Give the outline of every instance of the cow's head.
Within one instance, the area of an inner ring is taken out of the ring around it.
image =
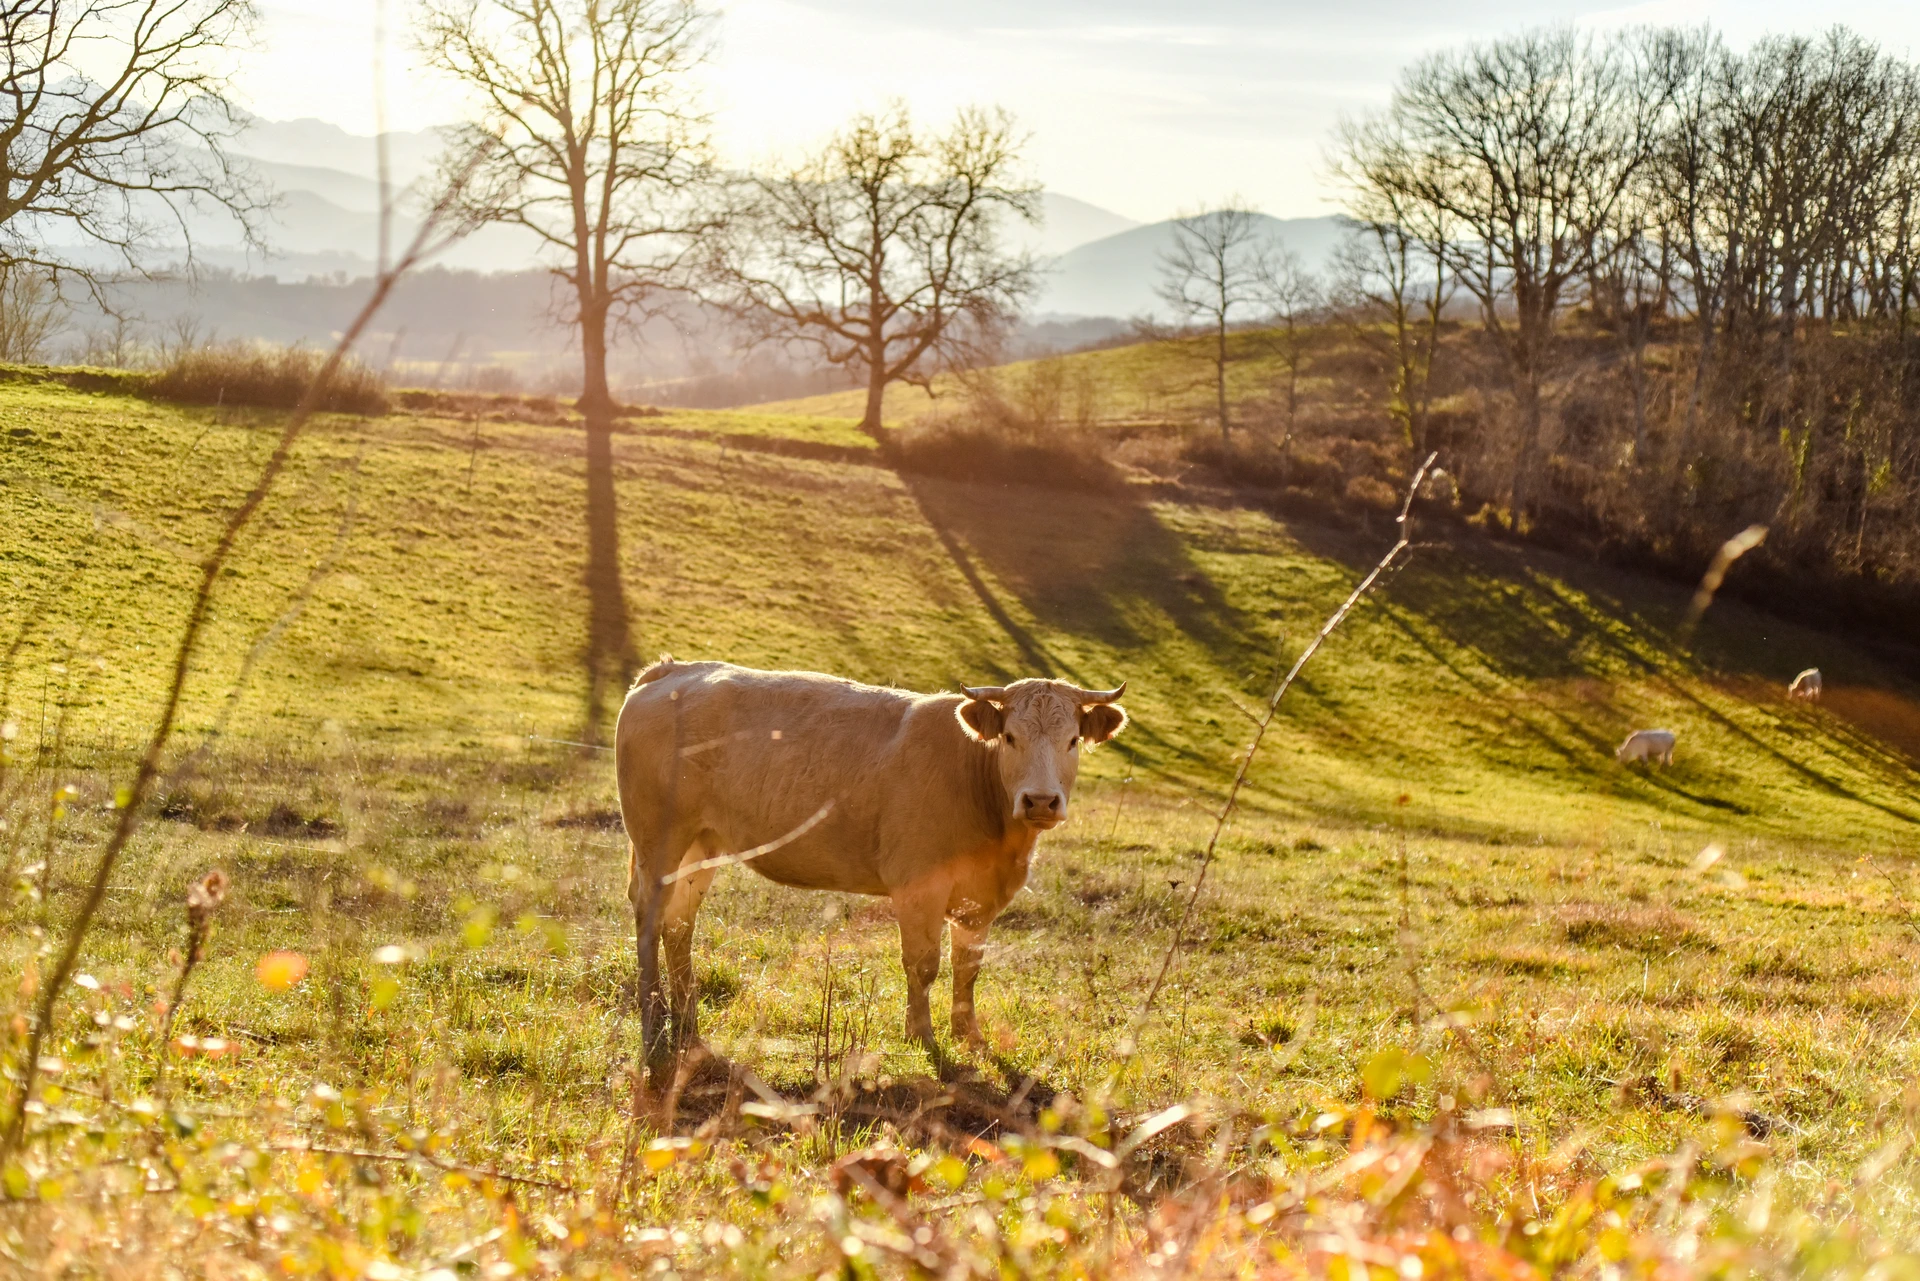
[[[1082,748],[1109,740],[1127,723],[1127,713],[1116,703],[1126,687],[1096,692],[1053,680],[1025,679],[1003,687],[963,688],[968,698],[957,707],[957,716],[968,735],[988,745],[1010,806],[1010,818],[1045,830],[1065,820]]]

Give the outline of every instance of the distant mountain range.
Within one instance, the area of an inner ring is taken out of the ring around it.
[[[201,264],[224,270],[197,282],[129,282],[117,290],[117,309],[135,319],[133,343],[153,346],[165,335],[191,331],[218,338],[317,343],[328,341],[359,305],[378,251],[381,194],[376,140],[316,119],[252,122],[233,147],[276,196],[264,229],[267,252],[247,248],[232,218],[212,212],[195,215],[190,225]],[[508,227],[488,227],[447,250],[429,270],[406,283],[361,346],[363,357],[393,367],[398,377],[431,381],[508,377],[524,384],[565,388],[577,360],[566,328],[553,322],[555,295],[531,234]],[[1024,357],[1110,339],[1140,317],[1169,319],[1155,293],[1163,256],[1174,240],[1174,223],[1142,224],[1074,197],[1043,191],[1041,223],[1007,227],[1009,240],[1041,260],[1043,287],[1008,353]],[[673,320],[657,319],[612,354],[620,379],[637,395],[723,404],[743,379],[754,381],[753,398],[784,394],[783,378],[814,391],[825,372],[790,368],[776,357],[740,353],[726,323],[690,302]],[[1333,219],[1261,219],[1261,229],[1317,270],[1326,265],[1341,234]],[[402,192],[431,173],[441,144],[432,132],[386,134],[389,184]],[[102,335],[127,329],[82,303],[57,345],[98,355]],[[417,223],[398,215],[391,230],[396,247],[412,236]]]
[[[196,229],[207,246],[208,259],[220,265],[298,278],[306,274],[371,269],[376,254],[380,195],[376,140],[314,118],[289,121],[254,121],[233,147],[280,197],[267,226],[271,256],[248,259],[238,243],[237,228],[212,217]],[[1006,229],[1011,241],[1043,258],[1054,259],[1078,246],[1139,227],[1135,221],[1070,196],[1044,191],[1040,225],[1012,224]],[[531,235],[495,226],[455,246],[437,260],[442,267],[482,271],[513,271],[538,266],[537,245]],[[441,144],[432,132],[422,131],[387,133],[389,180],[399,188],[414,184],[431,171]],[[415,224],[399,218],[395,235],[410,233]]]
[[[245,274],[275,275],[284,280],[363,275],[371,270],[377,253],[380,196],[377,140],[316,119],[252,122],[234,146],[278,196],[265,228],[269,254],[246,251],[234,224],[215,213],[200,217],[194,229],[203,261]],[[1044,285],[1031,310],[1035,318],[1169,318],[1156,295],[1163,257],[1175,240],[1173,221],[1143,224],[1081,200],[1048,190],[1042,194],[1042,221],[1036,226],[1016,223],[1005,228],[1011,242],[1034,253],[1044,264]],[[486,272],[519,272],[540,266],[537,241],[527,233],[508,227],[489,227],[450,248],[436,262],[447,269]],[[1258,215],[1262,231],[1271,242],[1292,249],[1311,270],[1325,271],[1343,232],[1334,218],[1279,219]],[[390,182],[399,190],[417,183],[432,170],[441,143],[430,130],[385,134]],[[396,241],[411,235],[416,224],[402,215],[392,229]]]

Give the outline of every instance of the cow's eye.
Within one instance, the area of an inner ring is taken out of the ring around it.
[[[1077,735],[1070,738],[1068,745],[1070,749],[1078,744],[1081,738]]]
[[[1013,747],[1015,744],[1014,736],[1010,733],[1005,733],[1003,736],[1005,742],[1008,747]]]

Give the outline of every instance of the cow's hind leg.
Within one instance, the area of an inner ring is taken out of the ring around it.
[[[718,871],[711,868],[688,875],[672,884],[661,912],[661,927],[670,993],[671,1043],[675,1052],[682,1052],[697,1043],[697,1011],[698,993],[691,953],[696,914]],[[699,862],[708,854],[704,845],[697,841],[688,848],[682,862],[683,867]]]
[[[672,888],[661,881],[681,864],[681,854],[693,843],[693,832],[676,832],[644,851],[630,839],[629,899],[635,915],[640,1007],[644,1055],[651,1075],[658,1082],[670,1066],[672,1047],[667,1035],[668,1003],[661,981],[660,966],[661,933]]]

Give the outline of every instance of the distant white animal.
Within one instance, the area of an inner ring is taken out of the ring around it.
[[[1623,762],[1653,760],[1664,766],[1671,766],[1677,736],[1674,731],[1663,729],[1635,730],[1616,751],[1616,758]]]
[[[1823,688],[1823,679],[1819,668],[1808,668],[1797,675],[1790,684],[1788,694],[1790,699],[1818,702],[1822,698]]]

